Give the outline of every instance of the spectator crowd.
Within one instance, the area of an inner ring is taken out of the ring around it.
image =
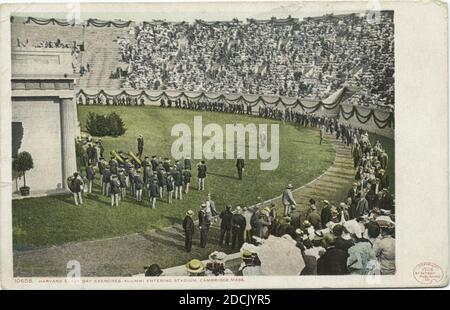
[[[138,89],[171,89],[193,91],[271,95],[279,96],[324,98],[344,85],[358,86],[360,90],[353,100],[354,104],[390,106],[394,104],[394,39],[393,12],[383,11],[377,21],[369,22],[366,15],[349,14],[345,15],[327,15],[298,21],[290,19],[283,23],[263,22],[254,21],[242,22],[235,19],[229,22],[207,23],[200,21],[192,23],[175,23],[165,22],[145,23],[136,28],[136,41],[119,40],[122,60],[129,63],[129,72],[123,86]]]

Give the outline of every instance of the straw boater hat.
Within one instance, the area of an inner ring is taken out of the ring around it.
[[[236,213],[239,214],[240,214],[242,210],[240,206],[237,206],[235,210]]]
[[[227,255],[226,253],[222,252],[214,251],[214,252],[210,254],[208,258],[209,258],[210,261],[215,262],[221,263],[225,263],[225,262]]]
[[[291,183],[290,182],[287,186],[288,189],[292,189],[293,187]]]
[[[191,210],[188,210],[186,213],[187,216],[193,216],[194,214],[195,213]]]
[[[244,259],[252,259],[257,253],[257,249],[258,249],[255,245],[248,243],[244,243],[240,250],[241,258]]]
[[[186,268],[189,273],[194,274],[202,273],[204,271],[205,267],[203,263],[199,260],[197,259],[193,259],[186,264]]]
[[[323,200],[323,203],[328,204],[329,204],[331,203],[327,200]]]

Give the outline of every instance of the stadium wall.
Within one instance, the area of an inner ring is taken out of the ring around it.
[[[321,101],[319,99],[307,98],[297,99],[288,97],[233,94],[210,93],[187,91],[167,90],[163,91],[159,90],[135,90],[113,89],[109,90],[89,89],[80,90],[77,95],[77,104],[88,104],[92,104],[92,99],[89,103],[86,98],[91,98],[103,97],[102,105],[107,105],[107,99],[110,106],[112,103],[112,97],[131,96],[129,97],[138,98],[138,104],[140,104],[140,98],[144,99],[144,105],[149,106],[160,106],[162,98],[167,104],[167,98],[173,97],[177,97],[183,94],[189,98],[199,98],[194,100],[201,100],[214,101],[214,99],[224,95],[228,102],[241,103],[239,102],[248,101],[252,107],[253,114],[257,114],[260,107],[269,106],[267,107],[282,109],[288,107],[295,111],[304,112],[308,112],[321,117],[338,117],[342,123],[351,125],[390,138],[394,138],[394,128],[389,126],[380,129],[372,116],[364,123],[360,122],[355,114],[346,120],[342,115],[341,108],[347,111],[354,108],[362,115],[367,115],[373,111],[379,119],[387,119],[394,112],[371,107],[359,106],[355,106],[345,103],[345,99],[351,96],[351,92],[344,89],[338,92],[331,98]],[[266,101],[265,105],[262,101]],[[301,105],[297,103],[300,101]]]
[[[348,124],[354,127],[363,129],[376,134],[387,137],[394,140],[395,130],[394,126],[390,126],[388,125],[383,128],[379,128],[379,127],[375,122],[374,118],[372,117],[364,124],[359,121],[356,115],[354,115],[347,120],[340,114],[339,117],[339,121],[344,124]],[[383,119],[387,119],[390,115],[394,113],[393,111],[388,111],[374,108],[374,112],[379,118]],[[360,114],[367,115],[373,108],[362,106],[356,106],[356,108]],[[344,103],[341,103],[341,107],[345,109],[345,110],[349,110],[353,108],[353,105]]]

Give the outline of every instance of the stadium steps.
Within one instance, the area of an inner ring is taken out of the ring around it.
[[[72,26],[44,25],[12,23],[11,25],[12,31],[11,46],[15,48],[18,44],[18,39],[22,42],[29,41],[28,47],[32,47],[43,41],[55,41],[59,39],[64,43],[72,43],[75,41],[79,44],[84,42],[85,50],[81,54],[82,65],[90,64],[91,70],[79,79],[78,87],[82,88],[103,89],[119,89],[123,79],[111,79],[109,74],[122,64],[120,56],[120,50],[117,41],[119,37],[126,38],[133,42],[134,36],[129,33],[131,27],[122,28],[108,27],[100,28],[91,26],[89,27],[84,27],[80,25]]]

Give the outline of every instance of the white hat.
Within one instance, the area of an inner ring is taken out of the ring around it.
[[[210,261],[219,262],[220,262],[224,263],[226,259],[227,255],[226,253],[217,251],[214,251],[214,252],[210,254],[208,258],[209,258]]]

